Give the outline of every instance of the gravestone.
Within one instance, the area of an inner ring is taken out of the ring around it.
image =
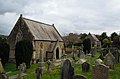
[[[0,73],[3,73],[4,71],[3,64],[2,66],[1,57],[0,60]]]
[[[95,61],[95,65],[99,65],[103,63],[104,62],[100,59],[96,59]]]
[[[93,76],[93,79],[108,79],[108,71],[110,69],[106,66],[102,64],[100,65],[93,66],[92,72]]]
[[[90,64],[86,62],[85,61],[82,65],[82,72],[88,72],[90,69]]]
[[[97,51],[98,50],[94,47],[92,47],[91,50],[92,57],[94,57],[94,56]]]
[[[87,56],[87,60],[90,61],[91,61],[92,57],[92,54],[88,53],[90,54],[86,54]]]
[[[110,69],[114,69],[115,59],[116,58],[112,55],[113,54],[109,52],[105,57],[104,59],[104,63],[107,67],[108,65]]]
[[[51,62],[50,60],[47,61],[48,69],[47,67],[47,72],[50,72],[50,68]]]
[[[78,51],[78,56],[80,59],[80,55],[83,53],[84,53],[81,47]]]
[[[23,72],[24,72],[23,68],[23,64],[20,64],[18,67],[19,71],[18,74],[17,79],[23,79]]]
[[[41,79],[42,73],[42,71],[41,62],[38,62],[38,66],[35,71],[36,75],[36,79]]]
[[[85,76],[81,75],[76,75],[72,78],[75,79],[87,79]]]
[[[74,73],[74,68],[73,68],[71,63],[70,60],[66,59],[63,64],[61,71],[61,79],[73,79]]]
[[[24,63],[21,64],[23,65],[22,68],[23,72],[27,71],[26,70],[26,64]]]
[[[119,54],[118,50],[116,50],[112,53],[115,58],[115,63],[119,63]]]
[[[80,59],[83,59],[84,57],[85,56],[83,51],[81,49],[80,55]]]
[[[104,58],[108,52],[107,51],[105,48],[103,48],[100,53],[99,59],[100,58],[102,60],[104,60]]]
[[[80,64],[82,64],[88,60],[84,59],[80,59],[75,63]]]
[[[4,69],[1,62],[1,57],[0,60],[0,79],[7,79],[7,77]]]

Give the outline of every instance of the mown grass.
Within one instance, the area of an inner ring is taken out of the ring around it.
[[[86,60],[90,63],[90,71],[88,72],[82,72],[82,65],[81,64],[77,64],[74,62],[72,62],[72,66],[73,64],[75,74],[79,74],[83,75],[87,77],[87,79],[92,79],[92,65],[94,65],[94,61],[98,58],[99,54],[100,53],[96,53],[95,57],[91,57],[90,60]],[[47,64],[44,65],[44,70],[42,75],[42,79],[60,79],[61,71],[61,65],[56,67],[49,72],[47,72]],[[115,65],[115,69],[113,70],[109,70],[109,79],[120,79],[120,63],[116,64]],[[32,64],[29,70],[28,68],[25,73],[28,75],[24,76],[24,79],[36,79],[36,76],[35,71],[37,67],[37,65],[36,64]],[[8,73],[10,71],[12,72],[7,75],[9,76],[15,75],[19,72],[18,71],[15,66],[15,64],[8,63],[5,67],[5,69]],[[85,58],[89,58],[89,56],[85,56]],[[70,54],[68,54],[67,57],[70,57]],[[77,56],[76,54],[76,57],[78,60]]]

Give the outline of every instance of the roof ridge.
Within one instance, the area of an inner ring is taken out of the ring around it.
[[[23,17],[21,18],[28,20],[35,22],[42,24],[43,24],[47,25],[52,26],[52,25],[45,23],[34,20]]]

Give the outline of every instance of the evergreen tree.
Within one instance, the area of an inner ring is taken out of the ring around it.
[[[6,66],[4,65],[8,62],[9,58],[9,53],[10,47],[8,43],[7,45],[7,43],[2,41],[1,43],[0,41],[0,55],[1,61],[3,66]]]
[[[86,53],[84,54],[90,53],[91,49],[91,40],[88,38],[87,38],[83,40],[83,48],[84,46],[83,51]]]
[[[16,66],[17,68],[21,63],[25,62],[25,63],[28,69],[30,66],[30,62],[32,58],[33,50],[33,46],[31,41],[27,40],[21,40],[23,41],[19,41],[16,45],[15,52]]]
[[[111,40],[114,41],[115,41],[118,36],[119,35],[115,32],[114,31],[111,35]]]

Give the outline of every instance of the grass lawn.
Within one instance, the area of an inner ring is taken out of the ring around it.
[[[96,57],[90,58],[92,59],[87,61],[90,63],[90,71],[88,72],[82,72],[82,67],[80,64],[76,64],[74,61],[72,64],[73,65],[75,74],[81,74],[87,77],[88,79],[92,79],[92,65],[94,64],[95,58],[96,60],[99,55],[98,53],[94,56]],[[53,68],[49,74],[46,70],[47,69],[47,65],[45,63],[44,71],[43,72],[42,79],[60,79],[61,67],[61,65],[54,68],[54,70]],[[119,64],[115,64],[115,69],[114,70],[110,70],[109,73],[109,79],[120,79],[120,62]],[[27,69],[26,72],[27,75],[23,78],[25,79],[36,79],[36,74],[34,73],[37,66],[36,64],[32,64],[30,68],[31,69]],[[18,70],[16,70],[15,64],[8,63],[8,65],[7,63],[5,69],[8,73],[10,71],[13,73],[9,73],[8,76],[10,76],[14,75],[18,73]],[[66,56],[69,57],[70,57],[70,55]],[[87,59],[87,56],[86,57]]]

